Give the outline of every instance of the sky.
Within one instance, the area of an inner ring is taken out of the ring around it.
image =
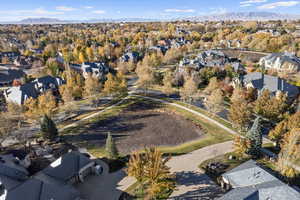
[[[163,19],[173,18],[177,17],[194,16],[214,14],[220,14],[228,12],[262,11],[292,14],[300,14],[300,0],[284,1],[286,0],[10,0],[0,0],[0,21],[15,21],[27,18],[34,18],[45,17],[62,19],[67,20],[84,20],[91,19],[114,18],[140,18]]]

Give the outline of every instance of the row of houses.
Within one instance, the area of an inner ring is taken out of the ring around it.
[[[72,151],[63,155],[53,162],[47,167],[32,176],[31,177],[26,167],[21,162],[23,161],[18,158],[13,156],[12,154],[0,156],[0,199],[7,200],[22,200],[20,199],[29,200],[81,200],[82,198],[80,192],[74,188],[74,184],[83,183],[86,177],[95,174],[99,174],[102,167],[88,157],[86,155],[76,151]]]
[[[184,58],[180,61],[179,66],[179,71],[181,71],[181,72],[185,70],[185,67],[191,67],[198,71],[203,68],[208,67],[218,67],[223,68],[228,65],[232,66],[236,72],[240,71],[244,71],[244,67],[243,66],[238,59],[227,57],[222,51],[212,50],[208,50],[210,51],[205,51],[199,54],[194,58],[192,59],[188,58]]]
[[[47,90],[51,90],[55,93],[59,92],[58,91],[58,87],[65,83],[63,79],[59,77],[47,76],[42,77],[34,79],[34,80],[28,83],[18,86],[9,87],[8,89],[4,91],[4,96],[7,102],[12,102],[16,103],[20,105],[24,104],[25,101],[30,98],[36,98]],[[78,71],[82,73],[84,78],[89,78],[89,74],[102,80],[105,78],[106,74],[110,72],[110,68],[103,63],[84,63],[81,65],[70,65],[71,68]],[[5,78],[11,78],[8,80],[12,81],[19,77],[17,73],[11,73],[15,76],[8,76]],[[1,72],[0,74],[0,85],[1,83]],[[5,84],[9,83],[6,80]]]

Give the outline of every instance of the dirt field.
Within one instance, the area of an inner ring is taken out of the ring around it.
[[[83,130],[81,130],[79,135],[68,136],[67,140],[71,140],[74,142],[78,141],[79,142],[85,140],[90,144],[102,146],[105,144],[106,135],[109,131],[114,136],[119,151],[123,153],[129,153],[136,150],[151,146],[172,146],[177,145],[196,139],[200,138],[203,134],[200,127],[198,127],[193,123],[177,115],[165,112],[158,111],[156,105],[150,104],[143,102],[138,102],[129,106],[116,116],[112,116],[98,122]]]

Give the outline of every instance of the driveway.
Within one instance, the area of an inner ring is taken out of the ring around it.
[[[74,186],[81,193],[82,197],[87,199],[90,200],[118,200],[120,196],[127,187],[128,184],[135,183],[134,182],[133,178],[128,178],[123,180],[123,178],[127,176],[127,174],[122,170],[113,173],[109,173],[109,171],[108,167],[106,163],[98,159],[97,162],[98,163],[103,167],[103,172],[100,176],[96,176],[94,175],[90,176],[85,179],[84,183],[80,183]],[[131,183],[127,183],[128,180]]]
[[[219,186],[218,186],[197,166],[206,160],[211,159],[217,156],[225,154],[233,151],[233,144],[232,140],[227,142],[213,145],[206,147],[200,149],[184,155],[173,157],[167,164],[170,168],[171,172],[176,174],[177,184],[176,189],[169,198],[171,199],[213,199],[223,194]]]
[[[211,159],[217,156],[225,154],[233,151],[233,144],[232,140],[227,142],[221,143],[202,148],[200,149],[184,155],[172,157],[167,163],[167,166],[169,166],[171,172],[176,174],[176,181],[177,183],[175,191],[172,193],[169,199],[177,200],[196,199],[204,199],[210,200],[219,197],[223,194],[220,187],[213,182],[198,166],[206,160]],[[131,185],[136,181],[132,178],[127,176],[123,178],[121,182],[119,182],[119,189],[124,191]]]

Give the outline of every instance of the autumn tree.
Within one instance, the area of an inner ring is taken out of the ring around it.
[[[163,159],[163,155],[158,149],[154,148],[149,148],[151,149],[146,149],[145,158],[148,162],[146,163],[145,170],[144,179],[147,186],[147,193],[146,198],[149,199],[156,199],[160,197],[163,193],[167,193],[175,188],[175,183],[173,179],[174,178],[172,174],[170,172],[170,168],[165,164],[169,161],[170,157],[164,158]]]
[[[172,48],[170,49],[166,52],[166,53],[163,58],[163,62],[167,64],[171,64],[177,62],[180,58],[182,56],[179,48]]]
[[[254,107],[254,112],[257,114],[267,118],[274,121],[278,121],[283,118],[283,115],[286,111],[287,105],[286,103],[287,99],[285,94],[280,93],[275,96],[271,96],[270,92],[268,90],[264,90],[259,97],[255,102]]]
[[[223,110],[224,98],[223,93],[221,89],[217,89],[213,91],[212,92],[207,98],[205,102],[205,105],[208,109],[210,111],[214,114],[215,114]]]
[[[217,79],[216,77],[212,77],[209,81],[209,83],[207,87],[205,88],[204,93],[208,95],[209,95],[214,91],[219,88],[219,84]]]
[[[86,56],[89,62],[93,62],[94,60],[94,51],[91,47],[87,47],[89,48],[86,48]]]
[[[87,57],[85,53],[84,52],[80,52],[79,55],[78,59],[80,63],[83,63],[87,61]]]
[[[70,102],[74,100],[74,98],[72,94],[72,88],[67,86],[65,83],[64,85],[60,86],[59,89],[60,94],[64,103]]]
[[[241,99],[245,99],[243,89],[240,87],[236,87],[233,91],[232,95],[230,99],[231,102],[236,102],[240,100]]]
[[[280,146],[280,142],[281,142],[284,136],[284,135],[287,131],[286,125],[286,121],[284,121],[280,122],[280,123],[276,125],[276,127],[269,132],[269,135],[268,135],[271,140],[275,141],[276,147],[279,147]]]
[[[170,168],[166,164],[169,158],[163,158],[163,154],[155,148],[151,148],[149,149],[145,149],[145,153],[138,153],[136,152],[132,154],[129,161],[128,166],[127,172],[129,176],[132,176],[136,178],[139,184],[143,191],[146,190],[146,194],[144,195],[146,199],[156,199],[160,197],[165,193],[169,192],[175,188],[174,176],[170,172]]]
[[[243,97],[239,99],[234,99],[231,104],[230,106],[229,113],[229,118],[235,128],[237,128],[242,131],[247,129],[251,121],[251,115],[252,117],[251,108],[250,106]]]
[[[298,128],[299,129],[294,129],[287,134],[284,138],[284,140],[281,151],[279,154],[277,164],[278,169],[282,175],[288,178],[294,178],[296,174],[296,173],[292,166],[294,164],[300,159],[300,129]]]
[[[171,95],[174,91],[173,86],[172,88],[173,75],[171,71],[169,71],[165,73],[163,80],[163,92],[168,95]]]
[[[300,112],[298,112],[290,116],[286,119],[277,124],[274,129],[272,129],[269,133],[269,138],[276,142],[276,146],[279,147],[282,141],[282,140],[288,132],[289,132],[293,129],[298,128],[300,128]]]
[[[242,136],[237,135],[234,140],[234,148],[235,152],[239,154],[241,156],[249,151],[250,147],[250,141],[246,138],[240,137]]]
[[[51,116],[54,110],[57,106],[56,98],[53,94],[51,90],[48,91],[38,97],[38,112],[42,115],[46,115]]]
[[[150,65],[146,64],[144,62],[142,63],[138,63],[136,70],[136,73],[138,77],[137,85],[142,88],[147,89],[153,84],[154,80],[154,71],[152,67]]]
[[[109,74],[107,75],[107,79],[105,82],[104,86],[103,93],[107,95],[120,94],[126,93],[127,91],[127,83],[125,78],[122,73],[118,72],[115,76],[111,74]]]
[[[91,97],[96,95],[100,93],[102,86],[101,88],[101,84],[98,78],[93,76],[90,74],[86,77],[84,87],[84,93],[86,97]]]
[[[183,100],[186,101],[190,101],[190,102],[198,98],[198,85],[195,80],[194,77],[190,76],[185,82],[183,87],[180,91],[180,95]]]
[[[28,98],[24,103],[25,112],[25,116],[30,119],[33,120],[37,119],[39,116],[38,100],[34,98]]]

